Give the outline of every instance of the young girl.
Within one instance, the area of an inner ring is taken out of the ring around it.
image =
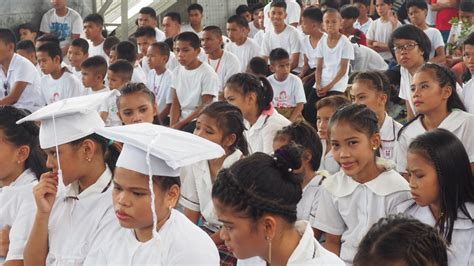
[[[388,100],[390,97],[390,83],[387,77],[382,72],[363,72],[356,75],[354,79],[350,93],[352,98],[352,101],[357,104],[364,104],[377,114],[379,131],[380,131],[381,139],[380,154],[383,159],[394,160],[395,156],[396,138],[402,126],[386,113],[386,108]]]
[[[328,128],[329,122],[333,114],[339,109],[350,104],[350,101],[345,97],[341,95],[334,95],[322,99],[316,104],[317,114],[317,124],[318,134],[321,140],[322,145],[322,149],[321,162],[318,171],[326,171],[330,174],[334,174],[340,170],[340,166],[334,159],[334,157],[331,151],[331,146],[329,142],[328,132]]]
[[[449,70],[436,64],[426,63],[414,75],[412,88],[413,102],[418,112],[417,116],[399,131],[396,162],[398,166],[398,171],[402,173],[406,173],[407,149],[412,140],[419,135],[436,128],[443,128],[449,130],[461,140],[468,154],[472,169],[474,166],[474,140],[472,133],[474,129],[474,115],[467,113],[461,100],[456,92],[456,81],[453,73]]]
[[[31,121],[17,126],[16,121],[25,117],[26,113],[12,106],[2,106],[0,109],[0,235],[1,239],[7,239],[11,228],[16,221],[17,215],[21,205],[27,203],[33,203],[34,199],[31,192],[40,175],[47,171],[46,164],[46,156],[40,148],[38,139],[39,127]],[[6,249],[0,247],[0,263],[3,263],[7,254],[3,251],[8,251],[8,243],[4,243]]]
[[[473,238],[474,232],[474,182],[468,156],[461,141],[452,133],[444,129],[434,129],[415,138],[410,145],[407,156],[410,185],[413,200],[408,208],[404,212],[437,229],[442,235],[449,247],[450,252],[448,252],[449,265],[471,265],[474,261],[474,242]]]
[[[301,168],[301,154],[291,150],[277,150],[274,156],[261,153],[256,153],[233,164],[229,169],[225,169],[220,172],[212,190],[212,196],[217,216],[222,223],[221,236],[227,246],[239,260],[238,265],[345,265],[339,258],[322,247],[314,237],[312,228],[307,221],[297,221],[297,205],[301,198],[302,193],[300,176],[293,173],[294,169]]]
[[[276,132],[285,126],[292,123],[276,111],[271,104],[273,99],[273,89],[265,77],[257,77],[250,74],[242,73],[238,73],[230,77],[227,82],[224,91],[224,96],[227,102],[238,107],[241,111],[245,120],[247,129],[245,133],[250,149],[250,153],[259,152],[270,153],[273,151],[272,146],[273,138]]]
[[[359,244],[359,247],[354,259],[354,266],[400,265],[417,265],[448,266],[447,245],[435,229],[415,219],[399,214],[393,214],[383,218],[376,222],[371,228]]]
[[[388,214],[395,212],[395,207],[401,202],[407,201],[410,197],[408,182],[395,171],[384,166],[376,163],[376,154],[381,142],[376,114],[364,105],[350,105],[338,110],[331,118],[329,129],[330,142],[335,160],[341,165],[341,171],[323,182],[315,222],[316,228],[326,233],[326,240],[325,247],[341,257],[346,263],[351,264],[360,241],[369,229],[379,218],[384,217]]]
[[[248,155],[248,146],[244,134],[245,127],[243,123],[243,118],[242,114],[238,108],[225,102],[215,102],[205,108],[198,117],[194,134],[220,145],[225,150],[225,155],[219,158],[210,160],[206,160],[181,168],[181,178],[183,181],[180,203],[184,208],[184,214],[196,225],[202,216],[204,222],[203,229],[209,234],[215,243],[221,249],[223,243],[219,236],[220,225],[215,214],[211,198],[211,193],[212,187],[221,168],[228,168],[235,162],[241,159],[244,155]],[[222,253],[226,252],[222,249]]]
[[[118,115],[122,122],[122,123],[126,125],[136,123],[143,123],[145,122],[158,124],[157,110],[156,99],[154,93],[147,88],[143,83],[128,83],[120,90],[121,94],[117,100]]]
[[[211,142],[193,135],[168,128],[147,123],[142,123],[112,128],[103,128],[97,131],[102,136],[124,143],[124,147],[117,161],[117,168],[114,174],[112,198],[114,206],[115,214],[122,228],[88,256],[84,265],[219,265],[219,256],[215,245],[206,233],[201,230],[181,213],[175,209],[180,193],[179,167],[204,159],[211,159],[221,156],[224,152],[220,146]]]

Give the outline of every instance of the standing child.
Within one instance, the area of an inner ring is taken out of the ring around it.
[[[86,94],[91,94],[109,91],[109,88],[104,85],[104,79],[107,73],[107,64],[106,59],[102,56],[98,55],[89,58],[84,61],[81,65],[82,82],[84,87],[86,90]]]
[[[230,52],[237,56],[241,67],[240,71],[244,73],[247,68],[249,61],[253,58],[260,55],[260,47],[258,43],[254,40],[248,37],[249,27],[248,28],[249,23],[245,19],[237,15],[235,15],[230,17],[227,21],[227,34],[229,38],[232,42],[226,45],[225,49]]]
[[[343,259],[347,264],[351,264],[360,241],[374,223],[391,213],[395,213],[397,205],[409,199],[410,195],[408,182],[389,166],[378,164],[375,158],[381,142],[378,126],[378,120],[376,114],[364,105],[349,105],[337,111],[331,118],[329,129],[329,136],[333,154],[335,159],[341,166],[342,171],[328,179],[323,183],[317,210],[318,215],[315,219],[315,227],[326,233],[325,247]]]
[[[465,105],[468,112],[474,114],[474,33],[471,33],[468,37],[463,44],[463,60],[469,76],[470,74],[470,79],[464,84],[463,89],[463,101]]]
[[[89,51],[89,44],[85,39],[79,38],[72,41],[70,46],[68,52],[67,56],[70,64],[70,66],[69,70],[80,80],[82,79],[81,72],[81,65],[89,56],[88,49]]]
[[[462,142],[452,133],[444,129],[434,129],[415,138],[409,147],[407,157],[408,163],[407,167],[413,200],[404,212],[435,228],[442,236],[449,246],[448,259],[448,265],[471,265],[474,261],[474,243],[472,237],[474,233],[474,190],[470,160]]]
[[[359,10],[356,6],[350,5],[346,5],[341,8],[340,13],[342,18],[341,29],[341,33],[348,37],[352,36],[358,40],[358,44],[365,45],[363,46],[367,45],[367,42],[365,33],[361,31],[361,30],[354,27],[354,25],[357,20],[359,16]]]
[[[90,14],[84,18],[84,23],[83,21],[85,37],[90,41],[89,52],[90,57],[98,55],[104,57],[104,59],[108,60],[108,56],[104,50],[104,43],[105,39],[103,35],[104,25],[104,21],[103,17],[99,14]]]
[[[302,112],[306,99],[302,82],[300,78],[290,72],[290,58],[288,52],[281,48],[278,48],[271,51],[269,58],[270,62],[270,70],[275,73],[267,78],[272,87],[274,96],[273,100],[273,104],[277,111],[292,122],[303,119]]]
[[[139,83],[146,83],[146,75],[141,66],[137,62],[138,57],[137,52],[136,46],[131,42],[129,41],[122,41],[117,45],[116,50],[116,55],[117,59],[122,59],[127,61],[134,66],[133,74],[131,80],[132,82]]]
[[[135,38],[136,38],[139,51],[141,56],[141,60],[140,63],[144,73],[147,77],[151,69],[148,63],[149,59],[147,55],[148,48],[149,48],[151,44],[156,43],[156,33],[154,28],[145,26],[137,29],[137,30],[134,34]]]
[[[22,24],[18,27],[18,31],[20,38],[21,41],[25,40],[29,40],[35,43],[38,36],[38,32],[37,28],[34,27],[33,24],[29,23],[24,23],[26,24]]]
[[[270,84],[265,77],[257,77],[253,75],[244,73],[239,73],[234,75],[227,81],[224,93],[226,101],[238,107],[241,111],[245,120],[246,126],[246,137],[249,144],[250,153],[261,152],[269,154],[273,152],[273,139],[277,131],[292,123],[276,111],[272,106],[273,96],[273,90]]]
[[[148,89],[143,83],[129,83],[120,89],[120,95],[116,101],[118,112],[117,114],[124,125],[139,123],[153,123],[158,124],[156,97],[153,92]]]

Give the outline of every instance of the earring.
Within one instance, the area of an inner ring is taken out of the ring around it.
[[[272,256],[272,239],[271,241],[270,237],[266,236],[265,238],[268,242],[268,263],[271,264]]]
[[[372,149],[375,151],[376,149],[377,151],[377,147],[375,145]]]
[[[87,158],[85,159],[89,162],[91,162],[91,158]]]

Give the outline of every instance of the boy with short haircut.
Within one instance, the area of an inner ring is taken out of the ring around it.
[[[172,86],[173,101],[170,113],[170,126],[177,129],[182,129],[188,132],[193,132],[195,127],[195,120],[205,105],[211,103],[218,95],[219,88],[217,75],[212,67],[200,61],[198,57],[200,53],[200,41],[198,36],[191,32],[183,32],[176,37],[175,44],[175,51],[176,55],[179,59],[180,66],[176,67],[173,71],[173,79]]]
[[[471,78],[464,84],[462,92],[463,94],[463,101],[466,107],[466,110],[472,114],[474,114],[474,33],[471,33],[468,37],[463,44],[463,58],[464,64]]]
[[[36,42],[35,43],[35,48],[37,49],[44,44],[48,42],[52,42],[57,44],[60,45],[60,43],[59,39],[55,36],[51,34],[44,34],[37,38]]]
[[[354,0],[354,4],[359,10],[359,16],[357,20],[354,24],[354,27],[360,30],[366,35],[367,35],[369,27],[373,21],[371,17],[367,14],[369,14],[370,3],[369,5],[369,0]]]
[[[270,62],[270,70],[275,73],[267,78],[272,86],[274,93],[273,105],[277,110],[278,112],[287,118],[292,122],[303,119],[302,112],[306,99],[302,81],[299,77],[291,73],[290,72],[289,54],[283,49],[278,48],[271,51],[269,58]]]
[[[157,28],[158,24],[156,12],[153,8],[149,7],[144,7],[139,11],[138,18],[138,27],[150,27],[154,29],[155,31],[155,37],[156,41],[164,41],[166,37],[165,38],[165,33],[159,29]]]
[[[36,53],[36,49],[34,43],[30,40],[23,40],[19,42],[18,42],[16,46],[16,53],[26,58],[27,59],[35,66],[37,65]]]
[[[257,3],[253,5],[250,8],[252,15],[252,22],[249,22],[249,25],[250,31],[248,35],[250,38],[254,38],[255,35],[258,31],[263,29],[263,25],[259,22],[258,17],[259,12],[262,11],[263,11],[264,5],[261,3]]]
[[[102,34],[104,27],[104,21],[103,17],[99,14],[90,14],[84,18],[84,23],[83,21],[84,28],[84,32],[86,37],[91,43],[89,47],[89,58],[98,55],[104,57],[104,59],[108,60],[108,57],[104,50],[104,43],[105,39]]]
[[[15,53],[15,43],[16,41],[14,33],[8,29],[2,28],[0,31],[0,81],[2,85],[0,95],[0,105],[11,105],[20,108],[26,109],[32,112],[37,110],[41,105],[39,91],[40,81],[40,77],[34,65],[25,58]]]
[[[251,74],[252,74],[258,77],[265,77],[265,78],[270,75],[270,73],[267,61],[260,57],[255,57],[250,60],[246,70],[245,72]]]
[[[104,52],[109,60],[110,65],[111,64],[114,62],[110,62],[110,54],[111,48],[115,45],[116,45],[121,42],[120,41],[117,37],[113,36],[109,36],[104,40],[103,47]]]
[[[236,9],[236,15],[237,15],[243,18],[249,23],[252,21],[252,16],[251,11],[248,5],[239,5]]]
[[[375,0],[376,6],[376,11],[380,17],[372,22],[369,28],[367,35],[367,46],[377,52],[388,62],[392,61],[393,57],[389,49],[388,44],[389,39],[392,32],[401,25],[394,15],[392,10],[392,6],[393,0]]]
[[[187,8],[187,11],[189,20],[189,24],[186,24],[181,27],[181,32],[192,32],[196,34],[201,38],[202,36],[202,32],[204,27],[202,22],[203,16],[203,8],[200,4],[194,3]]]
[[[109,90],[104,84],[104,79],[107,73],[107,61],[101,56],[94,56],[85,60],[81,65],[82,81],[84,88],[86,88],[86,94],[91,94],[109,91]]]
[[[135,38],[136,38],[139,51],[142,56],[141,62],[140,63],[145,75],[148,75],[150,68],[148,64],[148,61],[147,52],[150,45],[156,42],[156,33],[155,31],[152,27],[146,26],[142,27],[139,27],[135,33],[134,34]]]
[[[138,83],[146,83],[147,78],[145,73],[140,65],[141,64],[137,64],[137,54],[136,47],[132,42],[128,41],[122,41],[117,45],[116,49],[117,59],[123,59],[131,63],[134,68],[133,74],[131,80],[131,82]]]
[[[114,45],[110,48],[109,55],[109,65],[113,64],[118,60],[117,55],[117,49],[118,43]]]
[[[151,70],[148,72],[147,83],[148,88],[154,93],[158,104],[158,117],[161,125],[169,125],[169,114],[171,109],[171,105],[173,101],[173,96],[171,92],[171,85],[173,78],[172,72],[166,68],[167,63],[169,59],[171,51],[167,44],[163,42],[152,43],[148,49],[147,55],[149,67]]]
[[[284,48],[290,55],[290,66],[291,70],[295,69],[298,66],[301,46],[300,41],[300,36],[298,32],[294,27],[290,26],[285,23],[287,5],[284,1],[273,1],[270,6],[269,16],[273,25],[272,29],[267,29],[263,37],[262,46],[262,54],[265,59],[267,59],[271,51],[276,48]]]
[[[46,75],[41,78],[41,98],[44,104],[47,105],[60,100],[84,95],[84,90],[80,81],[69,71],[67,67],[62,66],[62,53],[58,44],[50,42],[46,42],[37,49],[37,60],[42,72]]]
[[[286,5],[286,14],[287,14],[284,19],[286,24],[292,26],[296,28],[299,24],[301,15],[301,7],[296,1],[292,0],[274,0],[265,5],[265,6],[263,10],[264,15],[263,26],[267,31],[271,30],[273,27],[273,23],[270,14],[273,4],[278,2],[287,4]]]
[[[165,34],[166,38],[170,38],[172,39],[174,38],[180,33],[181,29],[181,17],[179,13],[175,12],[167,12],[163,18],[162,26]]]
[[[36,28],[30,23],[26,23],[22,24],[18,27],[20,39],[21,41],[25,40],[29,40],[35,43],[38,36],[38,32]]]
[[[226,45],[225,48],[228,51],[234,54],[239,60],[241,68],[241,72],[245,72],[246,69],[249,62],[252,58],[260,55],[260,46],[252,39],[248,37],[249,29],[249,24],[243,17],[236,15],[232,15],[227,21],[227,35],[232,42]]]
[[[69,48],[68,53],[67,55],[70,63],[70,69],[73,74],[74,74],[80,81],[82,77],[81,72],[81,65],[89,56],[88,52],[89,48],[89,44],[85,39],[79,38],[74,40],[73,40]]]
[[[366,35],[360,30],[354,27],[354,25],[358,18],[360,13],[358,8],[355,6],[350,5],[346,5],[341,8],[340,12],[342,19],[341,33],[345,35],[347,37],[353,36],[353,38],[356,38],[358,44],[360,44],[366,46],[367,44]]]

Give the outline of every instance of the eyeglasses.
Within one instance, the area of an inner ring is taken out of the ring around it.
[[[417,46],[419,45],[416,43],[411,43],[409,44],[408,44],[397,46],[394,47],[394,51],[397,53],[400,53],[404,51],[410,51],[412,50]]]

